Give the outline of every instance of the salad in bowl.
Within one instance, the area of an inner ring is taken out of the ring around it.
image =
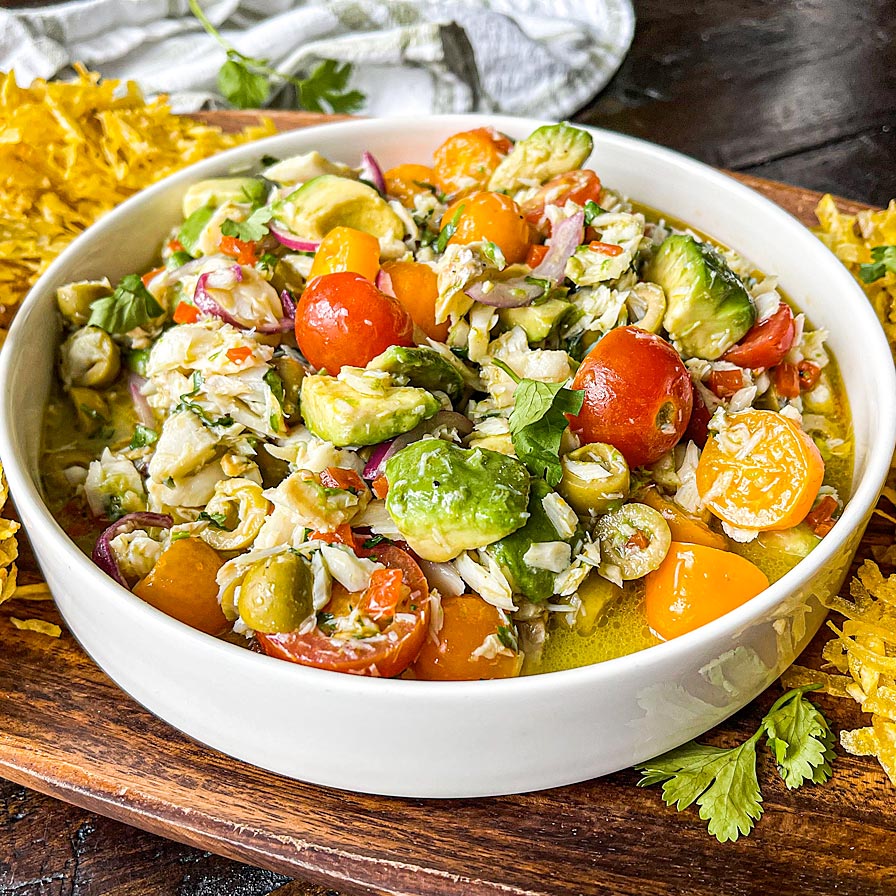
[[[195,628],[292,663],[361,675],[433,680],[487,680],[571,668],[627,654],[692,631],[754,598],[806,556],[832,528],[850,491],[853,451],[849,404],[823,329],[815,329],[766,274],[696,229],[626,198],[588,167],[592,135],[568,124],[544,125],[515,142],[489,126],[448,136],[424,165],[417,158],[384,171],[368,152],[357,169],[312,151],[281,159],[265,158],[252,172],[194,182],[183,195],[183,219],[160,248],[157,267],[120,278],[73,281],[56,290],[64,333],[45,423],[41,471],[47,502],[65,529],[109,576],[151,605]]]

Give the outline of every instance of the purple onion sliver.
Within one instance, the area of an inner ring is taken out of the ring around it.
[[[479,303],[493,307],[506,308],[521,307],[529,304],[536,298],[543,294],[544,290],[539,284],[527,282],[525,278],[519,277],[503,281],[490,281],[491,288],[486,292],[484,282],[474,282],[465,289],[465,293]]]
[[[393,439],[379,444],[374,447],[370,456],[363,470],[362,475],[365,480],[372,481],[382,474],[385,463],[394,451],[393,451],[395,440]]]
[[[128,378],[128,384],[139,422],[144,426],[153,429],[156,425],[155,417],[146,397],[142,392],[142,388],[147,381],[144,377],[132,372]]]
[[[234,264],[231,268],[236,282],[242,282],[243,278],[243,272],[241,264]]]
[[[294,251],[305,252],[316,252],[320,245],[320,241],[314,241],[300,238],[292,234],[287,230],[279,225],[272,219],[268,224],[269,231],[282,245]]]
[[[562,220],[554,226],[547,254],[541,262],[532,272],[532,276],[542,279],[546,279],[559,283],[564,279],[567,262],[584,239],[584,211],[579,211],[569,217]]]
[[[370,181],[382,195],[386,194],[387,190],[382,170],[375,158],[369,151],[363,151],[361,157],[361,177],[366,180]]]
[[[285,317],[294,320],[296,315],[296,304],[292,295],[288,289],[284,289],[280,294],[280,299],[283,311]]]
[[[240,323],[221,307],[217,301],[211,297],[207,290],[207,282],[210,275],[207,273],[200,276],[196,284],[193,300],[196,307],[203,312],[219,318],[225,322],[239,329],[247,329]]]
[[[381,292],[394,298],[396,298],[391,276],[388,272],[381,268],[377,274],[375,281],[375,285]]]
[[[92,559],[95,564],[125,588],[129,587],[119,567],[110,543],[117,535],[134,531],[139,528],[163,528],[167,529],[173,527],[173,519],[169,515],[150,512],[135,512],[123,516],[104,530],[99,537],[92,553]]]

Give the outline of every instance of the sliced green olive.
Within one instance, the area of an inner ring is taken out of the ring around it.
[[[630,324],[652,333],[658,333],[662,327],[662,323],[667,307],[665,292],[660,285],[649,282],[640,282],[633,288],[626,303],[631,317]]]
[[[81,387],[71,387],[69,391],[69,395],[74,405],[79,427],[88,435],[92,435],[103,425],[107,424],[110,419],[110,409],[104,397],[93,389]]]
[[[106,331],[98,327],[88,326],[75,331],[61,347],[61,377],[67,385],[78,387],[102,388],[111,384],[117,377],[121,367],[120,351],[117,345]]]
[[[313,575],[309,565],[303,558],[291,552],[285,552],[258,562],[251,566],[243,579],[237,604],[241,619],[251,628],[262,633],[283,633],[297,630],[313,611],[312,593],[313,585]]]
[[[592,443],[583,446],[563,456],[561,460],[562,476],[558,489],[571,506],[580,514],[602,514],[619,505],[628,496],[630,485],[630,474],[628,465],[623,456],[615,447],[605,443]]]
[[[299,407],[301,387],[305,372],[303,366],[297,359],[287,355],[274,358],[272,362],[283,385],[283,413],[288,423],[292,425],[299,421]]]
[[[623,589],[592,571],[579,587],[577,592],[582,603],[582,609],[576,618],[576,631],[583,636],[590,634],[608,606],[615,600],[625,594]]]
[[[668,524],[659,512],[644,504],[630,503],[602,517],[597,524],[596,531],[601,547],[600,573],[611,580],[619,578],[626,580],[638,579],[659,567],[668,552],[671,542],[671,532]]]
[[[298,295],[304,290],[305,278],[295,263],[295,258],[288,256],[279,260],[274,269],[270,282],[279,294],[284,288]]]
[[[129,370],[141,376],[146,376],[146,369],[150,353],[150,349],[145,348],[143,349],[135,349],[127,352],[125,356],[125,364]]]
[[[100,281],[83,281],[68,284],[57,289],[56,297],[58,307],[63,316],[76,325],[81,326],[86,324],[90,316],[92,303],[98,300],[112,295],[113,289],[107,279]]]
[[[214,495],[206,506],[206,513],[210,520],[209,526],[200,533],[200,537],[215,550],[230,551],[245,549],[254,541],[267,517],[269,505],[258,484],[245,478],[232,478],[217,482]]]
[[[272,488],[280,484],[290,473],[289,462],[271,455],[263,445],[258,448],[255,459],[262,477],[262,484],[264,488]]]

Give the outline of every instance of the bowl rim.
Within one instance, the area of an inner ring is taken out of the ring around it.
[[[817,256],[816,263],[826,267],[833,284],[856,303],[854,315],[872,337],[862,347],[875,370],[874,383],[884,400],[879,403],[878,430],[869,448],[865,468],[839,521],[811,554],[755,598],[692,632],[630,654],[589,665],[510,679],[432,682],[350,675],[282,661],[199,632],[152,607],[105,575],[74,543],[50,513],[11,438],[16,419],[10,379],[18,354],[18,344],[36,316],[36,307],[52,281],[99,235],[115,229],[147,200],[178,185],[185,186],[202,177],[234,172],[283,147],[293,153],[313,150],[316,134],[346,135],[348,142],[362,140],[368,132],[428,128],[449,132],[488,125],[520,131],[551,123],[542,119],[485,114],[455,114],[417,118],[363,119],[322,124],[282,133],[223,151],[166,177],[123,202],[78,236],[45,271],[22,301],[0,356],[0,452],[14,501],[30,519],[34,539],[54,540],[64,555],[95,588],[103,589],[165,639],[178,640],[225,662],[266,664],[270,672],[299,687],[304,683],[366,695],[399,693],[404,700],[428,700],[436,693],[455,699],[489,699],[494,695],[522,697],[550,688],[613,681],[616,676],[675,661],[716,641],[732,637],[782,602],[799,584],[817,574],[870,514],[889,470],[896,438],[896,371],[884,332],[866,296],[843,264],[792,215],[762,195],[716,169],[676,151],[642,139],[591,126],[575,124],[593,135],[596,144],[653,156],[751,205],[781,232],[781,237],[795,241]]]

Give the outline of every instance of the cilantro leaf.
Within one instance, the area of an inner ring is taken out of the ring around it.
[[[860,265],[859,276],[863,283],[871,283],[883,277],[888,272],[896,274],[896,246],[888,245],[871,248],[872,262]]]
[[[143,283],[139,275],[132,274],[124,277],[115,288],[113,295],[99,299],[91,304],[91,313],[87,325],[100,327],[111,334],[124,334],[136,328],[144,326],[165,312]]]
[[[443,254],[449,241],[456,232],[461,215],[466,205],[461,204],[457,209],[452,218],[441,230],[435,244],[435,251]]]
[[[133,435],[129,444],[129,449],[136,449],[145,447],[154,444],[158,439],[158,433],[153,429],[138,423],[135,427]]]
[[[602,208],[593,200],[587,200],[584,206],[584,222],[585,226],[591,225],[595,218],[603,214],[607,214],[607,210]]]
[[[557,486],[562,476],[562,469],[559,457],[559,452],[562,435],[568,424],[566,414],[577,414],[581,409],[584,396],[584,390],[570,390],[557,383],[546,383],[523,378],[518,383],[514,398],[515,405],[509,419],[511,438],[518,457],[534,475],[544,478],[551,487]],[[499,366],[516,379],[511,370],[498,361]]]
[[[320,112],[351,113],[360,110],[365,98],[364,94],[358,91],[347,91],[346,89],[353,66],[349,63],[340,64],[333,59],[326,59],[315,68],[306,79],[295,82],[301,106],[308,110]]]
[[[506,259],[499,246],[493,242],[486,240],[482,246],[482,253],[489,262],[500,271],[505,269],[507,265]]]
[[[778,701],[764,718],[762,723],[780,775],[789,789],[796,789],[808,780],[817,783],[823,783],[831,777],[832,771],[830,764],[834,736],[822,712],[805,697],[805,687],[787,693],[789,698],[786,702]]]
[[[222,66],[218,73],[217,80],[218,90],[227,101],[236,108],[258,108],[264,105],[270,94],[270,82],[267,74],[249,67],[246,59],[234,54],[229,54],[229,58]]]
[[[208,522],[211,527],[218,529],[226,529],[227,516],[226,513],[209,513],[206,511],[201,511],[196,519]]]
[[[262,239],[269,231],[266,223],[273,217],[273,209],[263,206],[252,213],[245,222],[238,222],[228,218],[221,224],[221,231],[223,235],[233,237],[245,242],[254,242]]]
[[[739,747],[727,749],[690,742],[637,768],[643,775],[637,785],[642,787],[663,782],[663,800],[670,806],[675,805],[680,812],[696,801],[700,808],[699,817],[709,822],[708,829],[720,842],[737,840],[739,836],[748,834],[762,813],[762,800],[756,773],[756,746],[759,736],[759,732]]]

